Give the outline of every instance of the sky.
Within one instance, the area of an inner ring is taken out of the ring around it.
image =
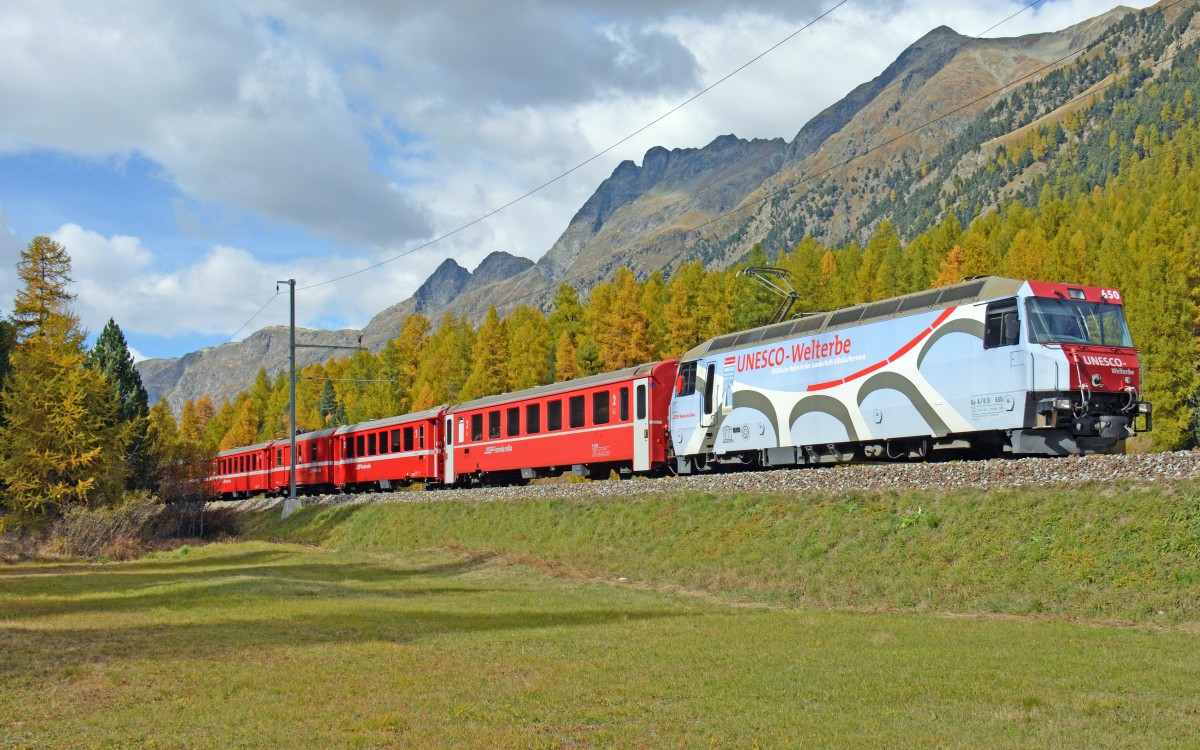
[[[499,250],[537,260],[551,247],[578,209],[622,160],[640,161],[649,147],[700,148],[720,135],[791,140],[810,118],[885,69],[904,49],[940,24],[969,36],[1013,36],[1061,29],[1118,5],[1111,0],[1044,0],[991,30],[1032,0],[847,0],[718,0],[339,0],[257,0],[182,2],[171,0],[4,0],[0,13],[0,315],[11,312],[20,252],[35,235],[50,235],[71,254],[75,312],[93,336],[114,318],[137,358],[175,357],[288,322],[287,287],[277,294],[277,280],[296,279],[298,326],[359,329],[384,308],[406,299],[448,257],[472,271],[487,254]],[[778,47],[643,132],[629,136],[782,41]],[[1124,0],[1127,7],[1147,7],[1152,0]]]

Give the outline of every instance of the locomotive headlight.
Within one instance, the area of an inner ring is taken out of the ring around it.
[[[1127,385],[1131,385],[1132,383],[1132,377],[1127,375],[1124,379],[1124,383]]]
[[[1054,407],[1056,410],[1065,411],[1073,409],[1069,398],[1056,398],[1054,401]]]
[[[1138,412],[1142,414],[1149,414],[1151,411],[1151,404],[1148,402],[1139,402],[1138,407]]]

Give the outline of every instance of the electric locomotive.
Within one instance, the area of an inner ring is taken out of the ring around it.
[[[977,455],[1059,455],[1103,453],[1121,449],[1123,440],[1151,426],[1151,404],[1141,400],[1140,363],[1125,320],[1118,290],[984,276],[951,286],[817,314],[711,339],[683,355],[671,408],[670,431],[677,472],[684,474],[732,465],[783,466],[847,462],[856,458],[925,459],[935,450],[962,450]]]

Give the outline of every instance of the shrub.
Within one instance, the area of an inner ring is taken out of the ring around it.
[[[78,506],[69,509],[51,528],[47,549],[58,554],[85,557],[105,557],[116,560],[131,559],[144,553],[152,543],[168,536],[174,531],[175,521],[158,498],[146,491],[133,491],[125,493],[120,502],[112,505],[95,507]]]

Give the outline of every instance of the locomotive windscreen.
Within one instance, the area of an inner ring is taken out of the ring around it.
[[[1027,301],[1030,337],[1034,343],[1089,344],[1103,346],[1132,348],[1133,343],[1120,305],[1063,299],[1031,298]]]

